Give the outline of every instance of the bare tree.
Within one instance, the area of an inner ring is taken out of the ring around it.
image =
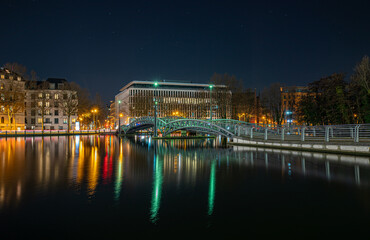
[[[14,129],[16,129],[16,120],[15,115],[20,112],[24,111],[24,101],[25,97],[24,88],[23,82],[19,82],[14,80],[6,80],[6,83],[4,87],[0,92],[0,103],[8,117],[9,123],[13,122],[14,126]]]
[[[279,83],[274,83],[269,86],[269,87],[264,89],[261,94],[261,103],[263,107],[269,114],[272,117],[273,121],[279,125],[283,122],[284,116],[284,111],[282,106],[281,95],[281,84]]]
[[[360,63],[359,63],[355,66],[354,71],[355,71],[352,77],[352,81],[353,81],[358,85],[362,87],[366,90],[368,95],[370,95],[370,64],[369,57],[365,55],[362,59]]]
[[[4,64],[4,68],[6,68],[13,72],[17,73],[18,74],[23,77],[23,78],[28,79],[27,68],[23,65],[15,62],[13,63],[9,63],[9,62]]]
[[[79,105],[78,102],[77,91],[73,89],[73,83],[72,85],[67,83],[65,83],[61,92],[60,106],[67,117],[68,126],[67,131],[69,132],[71,128],[71,116],[75,115],[78,113],[78,109]]]

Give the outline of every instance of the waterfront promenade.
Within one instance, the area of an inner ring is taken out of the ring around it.
[[[244,137],[234,137],[232,142],[228,143],[231,145],[238,146],[251,146],[265,148],[273,148],[293,150],[306,151],[314,152],[335,153],[370,156],[370,142],[356,142],[350,141],[343,139],[335,141],[328,142],[322,141],[312,141],[286,140],[273,139],[269,140],[257,139],[252,139]]]
[[[0,131],[0,138],[9,137],[26,137],[31,136],[29,137],[36,136],[49,136],[76,135],[80,135],[101,134],[115,134],[116,132],[117,131],[106,129],[100,129],[98,130],[69,130],[71,131],[63,130],[43,130],[45,131],[37,130],[19,130],[13,131],[15,130]]]

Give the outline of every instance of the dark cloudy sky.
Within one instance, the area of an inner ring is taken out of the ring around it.
[[[129,1],[22,1],[0,0],[1,29],[0,34],[0,65],[9,62],[18,62],[36,71],[41,78],[54,77],[66,78],[90,89],[91,93],[99,92],[107,101],[113,99],[118,90],[131,80],[173,79],[207,83],[214,72],[232,74],[243,80],[245,86],[260,89],[273,82],[280,82],[289,85],[303,85],[335,72],[344,72],[350,75],[354,66],[365,54],[370,55],[370,1],[276,1],[200,1],[141,1],[137,0]]]

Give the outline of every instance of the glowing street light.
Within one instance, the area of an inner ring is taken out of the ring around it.
[[[96,128],[96,118],[95,120],[96,116],[96,113],[99,111],[96,109],[92,109],[91,111],[93,115],[93,123],[95,130]]]
[[[210,91],[210,120],[212,120],[212,93],[213,85],[211,85],[213,84],[209,85]]]
[[[121,117],[120,108],[121,101],[119,99],[118,102],[118,107],[119,119],[119,123],[118,132],[120,137],[121,131],[121,126],[120,121]]]

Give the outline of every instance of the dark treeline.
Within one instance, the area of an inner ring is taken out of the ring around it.
[[[346,81],[346,74],[342,73],[335,73],[308,84],[308,92],[304,94],[300,100],[296,102],[289,109],[295,109],[295,117],[298,124],[313,125],[343,124],[366,123],[370,123],[370,64],[368,56],[364,56],[360,62],[355,66],[353,74],[349,76],[349,80]],[[216,84],[223,84],[227,86],[227,90],[232,91],[232,97],[231,101],[232,111],[231,118],[246,121],[250,121],[252,117],[255,117],[255,121],[260,122],[278,124],[283,124],[286,114],[282,104],[282,100],[281,83],[273,83],[261,91],[261,93],[256,95],[256,91],[249,88],[244,88],[241,80],[227,74],[219,74],[215,73],[211,78],[211,83]],[[221,105],[224,104],[222,96],[214,102]]]
[[[321,78],[320,80],[309,83],[309,91],[307,95],[303,97],[298,106],[297,118],[300,123],[316,125],[339,124],[370,123],[370,65],[368,56],[364,56],[362,60],[354,67],[354,72],[350,77],[350,81],[345,81],[345,73],[335,73],[329,76]]]

